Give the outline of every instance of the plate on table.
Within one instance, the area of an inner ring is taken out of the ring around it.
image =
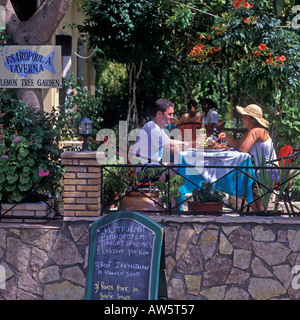
[[[229,150],[226,148],[222,148],[224,149],[204,149],[204,152],[221,152]]]

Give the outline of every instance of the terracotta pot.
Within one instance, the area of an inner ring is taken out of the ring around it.
[[[156,213],[152,211],[162,211],[163,211],[162,202],[158,192],[148,193],[144,193],[148,196],[148,197],[139,192],[131,192],[120,200],[119,209],[120,210],[125,210],[144,211],[143,214],[150,215],[160,215],[159,212]],[[147,211],[151,211],[152,212],[147,213]],[[156,202],[153,201],[151,199],[156,201]],[[158,202],[159,204],[155,203]]]
[[[221,211],[223,207],[223,204],[219,202],[206,202],[202,203],[193,201],[187,201],[188,203],[188,210],[193,212],[188,212],[188,214],[195,215],[211,215],[220,216],[223,214],[221,213],[210,213],[213,212]]]

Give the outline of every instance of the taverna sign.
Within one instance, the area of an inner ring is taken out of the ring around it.
[[[0,88],[59,88],[62,86],[61,67],[61,46],[8,46],[0,46]]]

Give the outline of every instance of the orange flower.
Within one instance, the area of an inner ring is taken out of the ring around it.
[[[273,59],[271,58],[267,59],[266,58],[266,63],[268,63],[270,65],[273,61]]]
[[[266,44],[260,44],[260,46],[258,46],[258,49],[262,51],[266,50],[267,48]]]
[[[262,55],[261,54],[259,51],[255,51],[254,54],[256,54],[258,56]]]
[[[248,23],[249,22],[249,18],[245,18],[243,21],[244,23]]]
[[[280,57],[276,56],[275,59],[277,61],[281,60],[280,59]]]
[[[220,51],[222,49],[219,47],[215,47],[214,50],[216,52]]]
[[[280,61],[286,61],[285,55],[284,57],[283,55],[280,57]]]

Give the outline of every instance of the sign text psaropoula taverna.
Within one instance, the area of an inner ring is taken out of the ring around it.
[[[12,46],[8,45],[6,46],[0,46],[0,88],[59,88],[62,86],[61,65],[61,46]]]

